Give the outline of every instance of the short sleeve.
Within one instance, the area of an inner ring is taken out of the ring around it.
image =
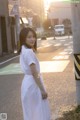
[[[26,64],[31,65],[33,62],[35,65],[35,56],[32,50],[33,49],[26,49],[23,55],[23,56],[25,63],[28,63]]]

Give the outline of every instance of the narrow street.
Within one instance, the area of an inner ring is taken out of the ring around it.
[[[48,97],[49,99],[52,116],[52,120],[55,120],[58,116],[59,110],[67,106],[73,105],[76,104],[75,93],[75,82],[73,64],[73,44],[72,37],[68,38],[67,36],[63,37],[57,37],[55,41],[53,38],[47,38],[47,40],[38,40],[38,50],[36,54],[40,62],[41,71],[43,76],[44,83],[48,93]],[[20,68],[19,61],[19,57],[18,57],[14,59],[2,65],[1,64],[0,75],[0,113],[7,113],[8,119],[9,120],[23,120],[22,112],[20,95],[21,83],[24,75],[23,74]]]

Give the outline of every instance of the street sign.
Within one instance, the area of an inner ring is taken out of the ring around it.
[[[18,5],[15,4],[12,9],[10,13],[10,15],[18,15],[19,14]]]
[[[9,14],[12,15],[19,15],[19,0],[8,0],[9,6]],[[11,5],[11,9],[10,7]]]

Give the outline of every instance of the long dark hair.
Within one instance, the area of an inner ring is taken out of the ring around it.
[[[23,28],[20,32],[19,39],[19,47],[18,54],[20,54],[22,45],[24,45],[29,48],[31,49],[31,47],[26,44],[26,38],[29,32],[31,31],[36,39],[36,41],[33,47],[34,51],[36,51],[37,47],[37,37],[36,33],[33,29],[29,27],[27,27]]]

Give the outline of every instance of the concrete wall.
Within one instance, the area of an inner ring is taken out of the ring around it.
[[[2,33],[0,32],[0,55],[2,54],[2,45],[1,34]],[[0,21],[0,26],[1,26],[1,22]],[[0,29],[1,32],[1,30],[1,28]]]
[[[11,37],[10,26],[7,16],[6,18],[6,26],[7,36],[7,40],[8,50],[9,54],[12,50]]]
[[[0,0],[0,15],[8,15],[8,8],[7,10],[8,6],[8,0]]]
[[[0,18],[1,16],[5,17],[6,25],[7,41],[7,44],[8,52],[11,52],[12,51],[11,38],[10,30],[9,19],[8,5],[8,0],[0,0]],[[1,32],[1,26],[0,28],[0,55],[4,54],[3,53],[2,49],[2,45]],[[1,25],[1,21],[0,23]]]

